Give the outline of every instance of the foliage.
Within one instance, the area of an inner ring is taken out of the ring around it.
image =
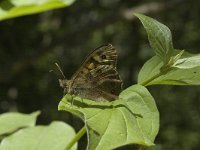
[[[70,95],[66,95],[61,101],[59,105],[59,110],[63,110],[71,112],[81,118],[85,123],[87,129],[88,137],[88,150],[99,149],[97,150],[106,149],[113,149],[117,147],[129,144],[139,144],[149,146],[155,145],[153,142],[158,132],[159,124],[159,117],[157,109],[153,98],[146,88],[140,85],[133,85],[122,92],[119,96],[119,100],[113,101],[112,103],[108,102],[96,102],[89,100],[85,99],[77,98],[76,97],[72,99]],[[73,106],[70,104],[73,99]],[[111,142],[110,139],[116,139]]]
[[[6,130],[3,131],[7,131],[2,133],[0,135],[4,135],[4,137],[0,145],[0,150],[28,150],[26,149],[32,150],[36,149],[40,150],[49,149],[65,149],[66,145],[70,142],[66,139],[72,139],[75,135],[75,131],[68,125],[63,122],[55,121],[50,124],[51,125],[45,126],[36,126],[32,123],[29,122],[35,122],[37,117],[39,113],[40,112],[36,112],[29,115],[25,114],[17,113],[7,113],[0,115],[0,118],[3,123],[4,124],[0,126],[6,128],[5,123],[10,128]],[[75,144],[72,148],[72,149],[76,149],[77,145]],[[10,133],[10,131],[14,132],[10,135],[11,136],[5,135]],[[18,123],[20,122],[21,124]],[[24,124],[26,123],[27,125]]]
[[[75,1],[73,0],[44,0],[40,1],[30,0],[2,0],[4,1],[0,2],[0,20],[2,20],[12,18],[19,16],[31,14],[38,13],[40,12],[49,10],[58,8],[65,7],[70,5]]]
[[[139,65],[151,55],[151,51],[142,37],[143,32],[133,19],[130,20],[125,18],[123,10],[128,10],[133,4],[127,1],[90,1],[77,1],[77,3],[69,8],[46,13],[9,20],[0,24],[1,41],[0,45],[1,67],[0,81],[1,85],[1,97],[0,107],[1,111],[8,111],[18,109],[18,111],[29,112],[33,110],[43,109],[42,118],[44,122],[60,118],[73,124],[74,128],[78,129],[82,122],[72,119],[68,113],[56,113],[54,110],[59,91],[57,84],[47,72],[52,68],[51,64],[58,60],[62,61],[63,66],[66,66],[67,73],[73,72],[82,58],[87,52],[84,53],[84,49],[90,49],[105,42],[109,42],[116,46],[120,54],[119,67],[122,68],[120,72],[125,82],[125,87],[132,85],[135,80]],[[157,55],[148,60],[139,72],[138,83],[144,86],[160,84],[177,85],[199,85],[199,79],[198,75],[199,65],[199,55],[188,54],[188,52],[175,49],[174,47],[183,47],[192,51],[199,48],[199,16],[194,14],[199,14],[198,2],[194,1],[187,3],[180,1],[179,5],[170,7],[160,7],[162,11],[155,11],[158,13],[153,13],[154,17],[161,19],[172,29],[173,36],[175,40],[175,46],[172,43],[171,31],[166,26],[151,18],[140,14],[136,14],[142,22],[147,32],[151,46]],[[156,144],[157,149],[198,149],[199,145],[199,108],[199,95],[198,87],[191,87],[153,86],[148,89],[155,99],[161,114],[161,122],[160,131],[157,137]],[[75,104],[70,110],[73,113],[78,112]],[[65,104],[65,109],[69,111],[69,107],[70,103]],[[133,118],[138,119],[137,114],[132,114]],[[66,101],[66,97],[61,100],[60,104]],[[80,138],[83,134],[77,134],[76,137]],[[75,101],[82,102],[76,96]],[[88,100],[84,100],[83,104],[87,104]],[[113,12],[113,7],[119,8]],[[73,139],[74,144],[78,141]],[[139,1],[140,4],[146,1]],[[167,5],[171,2],[164,2]],[[83,50],[78,54],[78,50]],[[81,130],[83,133],[87,130]],[[69,143],[68,147],[73,144]],[[137,2],[134,6],[138,6]],[[110,106],[114,104],[107,104]]]
[[[135,14],[141,21],[148,34],[148,36],[149,42],[152,48],[155,52],[158,57],[162,60],[164,64],[167,64],[169,62],[170,58],[173,54],[174,49],[173,46],[171,32],[168,27],[157,21],[153,19],[143,15],[139,14]]]
[[[144,26],[148,34],[149,39],[150,43],[156,54],[157,55],[152,58],[144,65],[139,74],[138,81],[138,83],[142,84],[146,84],[151,85],[156,84],[182,85],[199,85],[200,83],[200,76],[198,75],[200,67],[200,55],[194,55],[187,53],[183,51],[179,51],[173,48],[172,42],[172,38],[170,30],[164,25],[146,16],[138,14],[136,14],[140,19]]]
[[[36,126],[35,125],[36,121],[36,117],[41,113],[39,112],[35,112],[31,114],[27,115],[28,114],[23,114],[12,112],[8,112],[10,113],[7,113],[0,115],[0,125],[1,123],[0,130],[0,135],[7,134],[9,134],[21,128],[28,127]]]
[[[139,86],[130,87],[119,95],[120,100],[115,101],[111,106],[108,104],[102,104],[98,103],[94,105],[90,103],[82,105],[80,98],[78,103],[74,104],[78,107],[71,107],[70,99],[75,101],[75,98],[71,98],[68,96],[62,100],[59,106],[59,109],[71,112],[74,114],[79,116],[85,122],[89,138],[88,139],[88,149],[112,149],[124,145],[132,143],[137,144],[148,146],[153,145],[146,141],[148,136],[150,135],[153,137],[149,138],[154,140],[158,130],[159,119],[158,114],[154,108],[152,112],[145,111],[151,108],[146,109],[142,106],[149,106],[148,104],[154,103],[150,93],[143,95],[145,93],[145,89]],[[193,83],[200,84],[195,81],[200,81],[196,74],[198,72],[197,67],[199,67],[199,55],[192,55],[186,56],[182,58],[182,55],[184,55],[184,51],[178,51],[173,48],[172,41],[171,33],[166,26],[151,18],[140,14],[136,14],[137,17],[139,17],[144,26],[149,36],[149,41],[157,56],[155,56],[149,61],[145,64],[141,71],[139,75],[139,84],[147,86],[148,85],[157,83],[156,81],[161,77],[159,84],[185,84],[192,85]],[[127,106],[125,110],[119,110],[118,105]],[[119,137],[112,143],[113,144],[106,142],[115,137]],[[127,135],[123,137],[118,136],[126,130]],[[142,116],[141,118],[137,118],[135,114],[138,114]],[[139,130],[143,134],[134,133]],[[143,123],[140,121],[133,121],[138,119],[143,121]],[[143,143],[140,138],[138,141],[138,137],[142,137]],[[176,78],[178,74],[181,78]],[[126,141],[131,138],[130,142]],[[126,111],[130,109],[132,113],[128,111]],[[147,113],[147,116],[143,115]],[[173,74],[171,73],[176,72]],[[156,108],[155,106],[152,107]]]

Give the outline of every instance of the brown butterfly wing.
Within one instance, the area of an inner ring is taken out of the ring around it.
[[[71,85],[72,90],[73,88],[75,94],[79,95],[85,98],[93,99],[98,101],[107,100],[112,100],[117,99],[122,87],[122,82],[116,69],[117,56],[116,49],[110,44],[106,45],[104,45],[94,50],[86,59],[82,65],[79,69],[73,76],[71,80],[72,84]]]

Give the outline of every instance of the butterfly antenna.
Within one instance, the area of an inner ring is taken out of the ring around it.
[[[58,64],[59,63],[55,63],[55,64],[58,68],[58,69],[61,73],[65,80],[65,76],[63,72]]]

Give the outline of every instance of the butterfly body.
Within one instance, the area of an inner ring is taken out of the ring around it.
[[[122,87],[122,82],[117,71],[116,72],[116,67],[117,55],[116,50],[111,44],[107,44],[100,47],[96,49],[91,53],[88,56],[82,65],[72,77],[70,80],[65,80],[59,79],[60,86],[64,89],[64,93],[67,94],[72,94],[80,96],[80,97],[89,99],[97,101],[111,101],[117,99]]]

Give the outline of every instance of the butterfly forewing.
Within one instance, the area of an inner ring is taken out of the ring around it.
[[[90,78],[90,71],[99,70],[98,74],[99,73],[104,70],[105,67],[112,66],[114,68],[116,68],[117,56],[116,49],[110,44],[106,45],[104,45],[100,47],[95,49],[94,51],[90,53],[82,64],[82,65],[72,77],[72,80],[78,78],[87,78],[89,76]]]

